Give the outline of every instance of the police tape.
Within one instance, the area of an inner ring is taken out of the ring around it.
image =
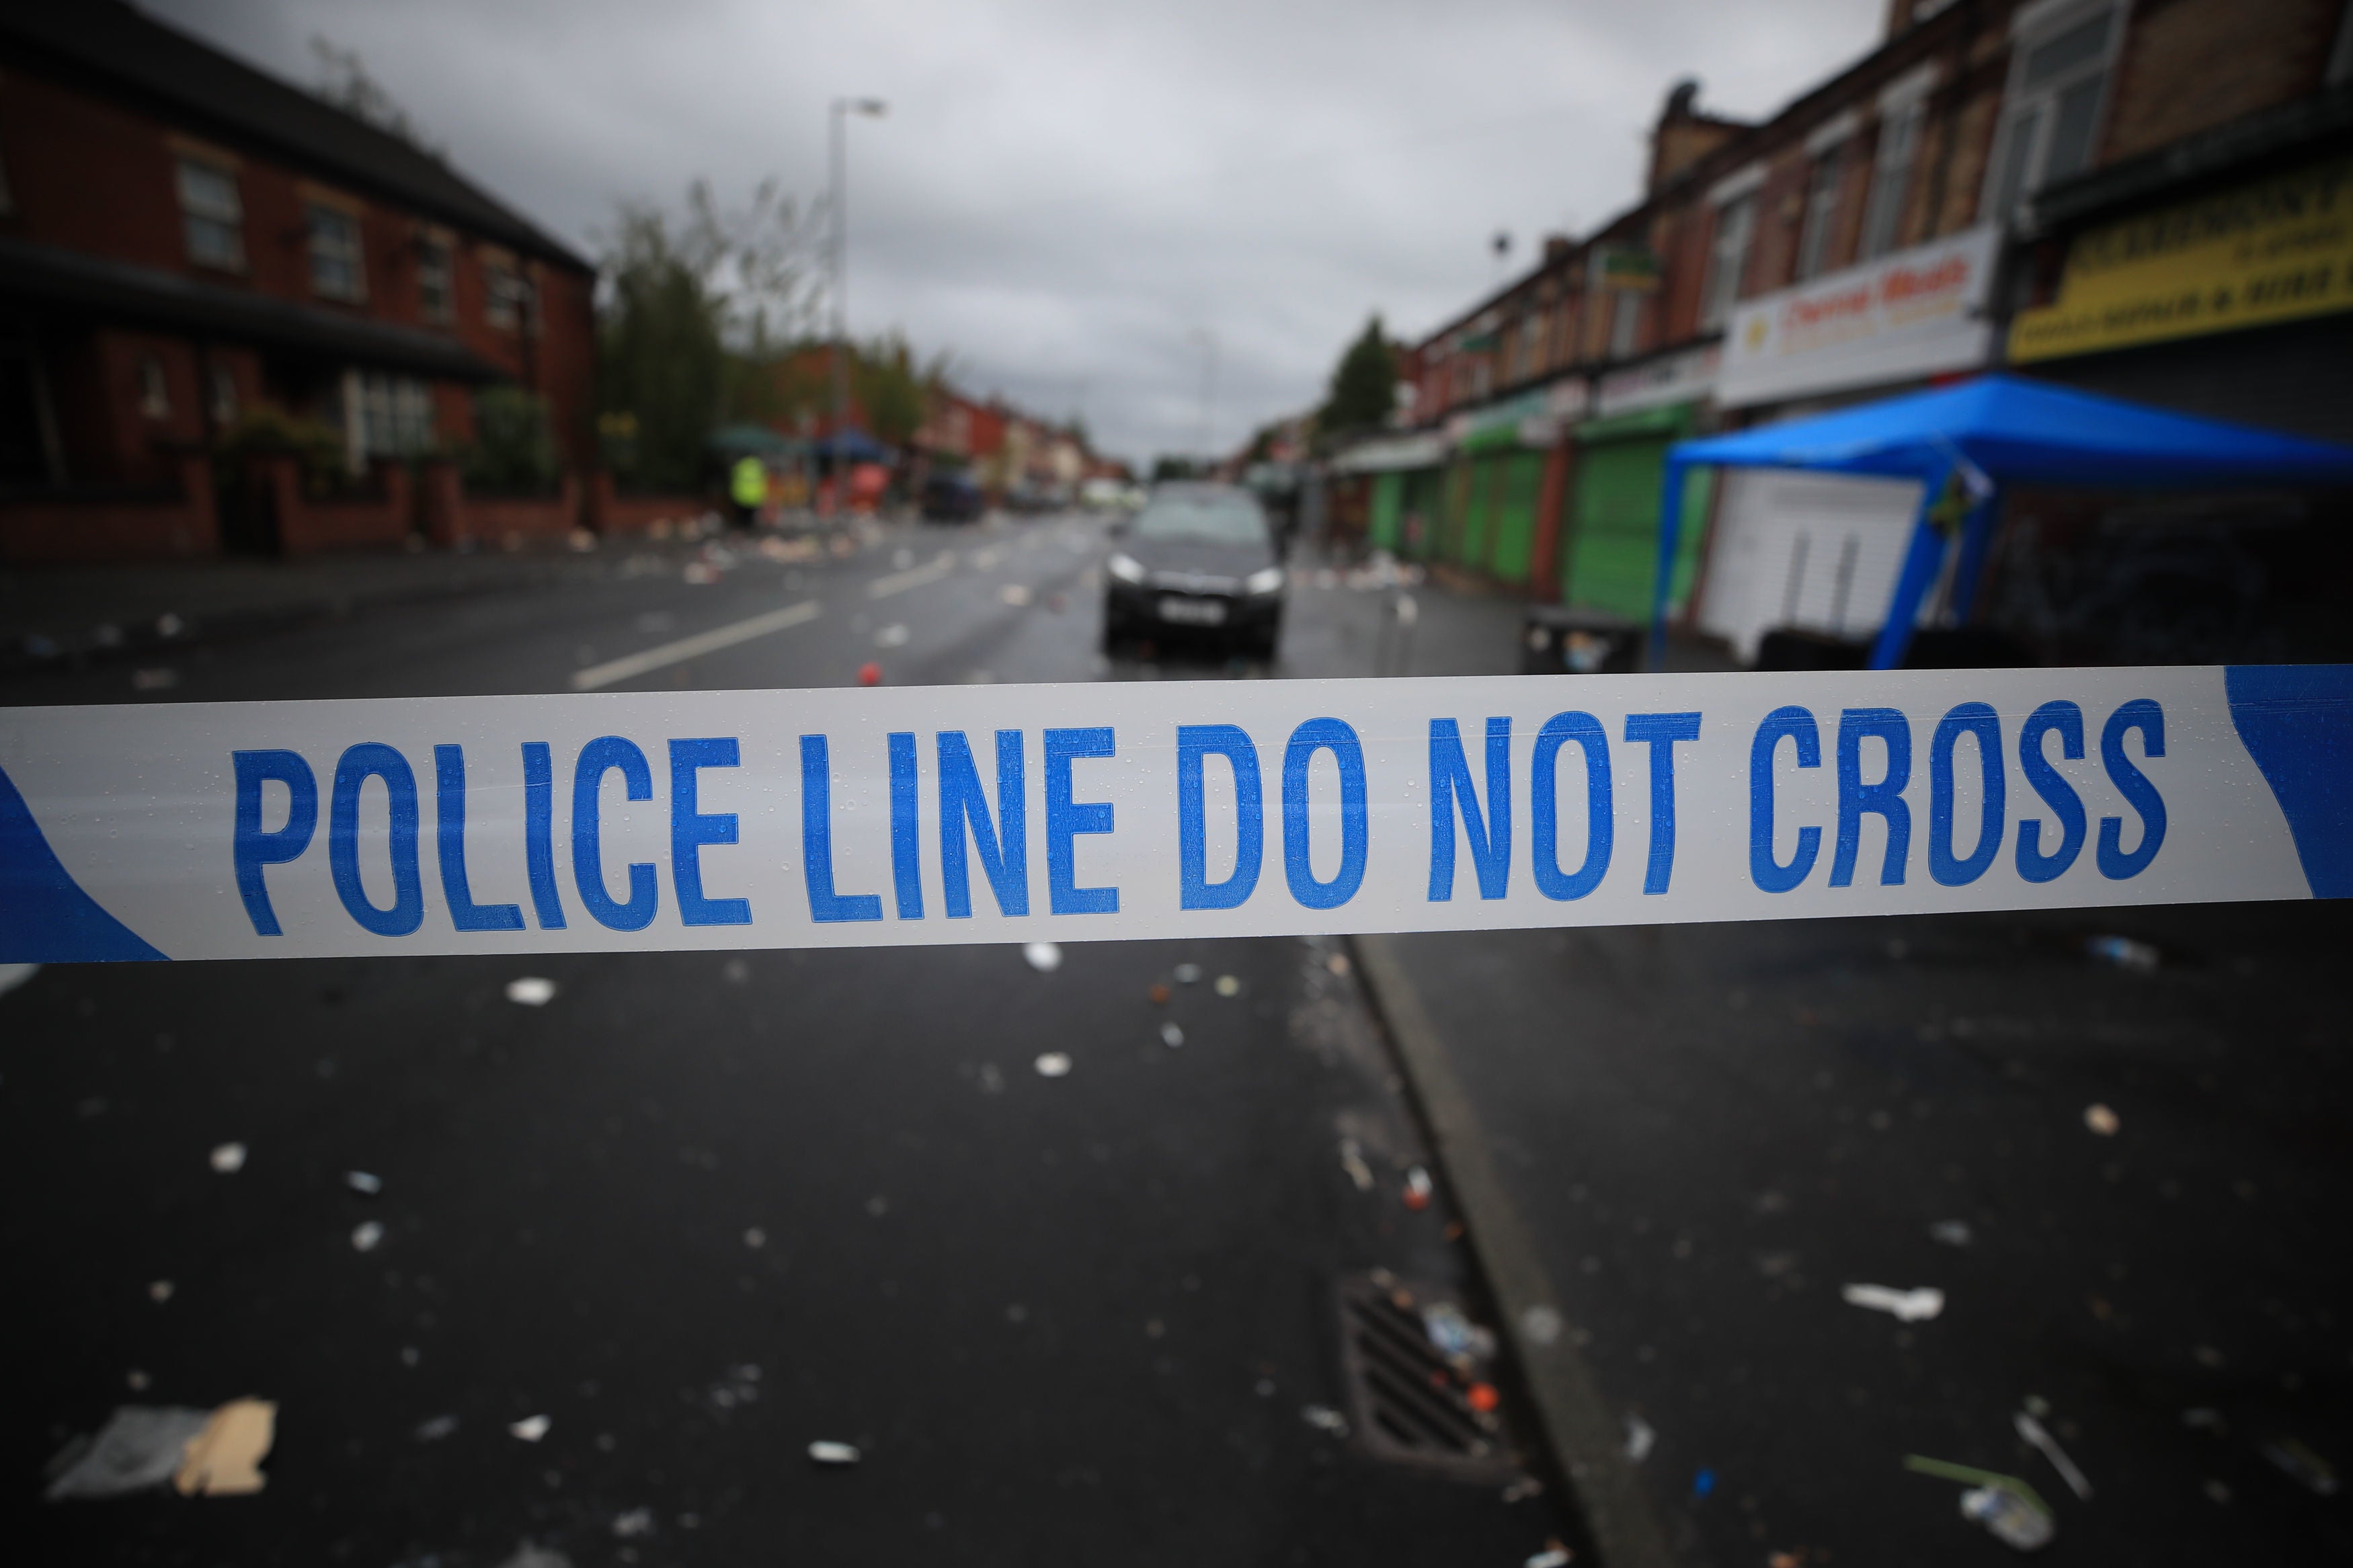
[[[0,710],[0,962],[872,945],[1598,925],[2348,896],[2353,893],[2353,665],[1166,683],[614,694]]]

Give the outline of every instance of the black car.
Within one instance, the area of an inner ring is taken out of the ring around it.
[[[985,498],[978,484],[960,470],[934,473],[924,481],[920,499],[921,514],[928,521],[967,521],[979,518],[985,510]]]
[[[1187,483],[1158,486],[1136,517],[1122,528],[1106,564],[1105,640],[1147,637],[1162,639],[1183,634],[1209,638],[1271,658],[1279,638],[1287,581],[1275,537],[1259,500],[1243,488]]]

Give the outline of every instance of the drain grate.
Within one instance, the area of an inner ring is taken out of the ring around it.
[[[1377,1458],[1420,1466],[1469,1481],[1501,1481],[1515,1476],[1521,1468],[1495,1412],[1473,1407],[1471,1390],[1492,1383],[1492,1352],[1458,1352],[1451,1357],[1432,1343],[1423,1313],[1451,1305],[1447,1293],[1409,1284],[1383,1272],[1344,1278],[1338,1288],[1343,1369],[1353,1407],[1349,1414],[1363,1445]]]

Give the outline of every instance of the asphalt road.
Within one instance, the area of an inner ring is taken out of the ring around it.
[[[1377,1267],[1480,1306],[1446,1203],[1409,1210],[1402,1173],[1422,1157],[1390,1063],[1338,947],[1274,941],[1076,946],[1048,973],[1007,946],[915,950],[47,968],[0,1000],[0,1131],[10,1152],[5,1536],[39,1562],[500,1564],[527,1541],[577,1563],[1518,1563],[1571,1528],[1558,1497],[1383,1461],[1310,1419],[1311,1407],[1353,1408],[1341,1373],[1336,1280]],[[620,548],[554,584],[362,613],[349,621],[182,650],[170,663],[19,676],[0,686],[0,702],[169,700],[848,684],[871,659],[893,684],[1370,671],[1384,600],[1310,577],[1276,670],[1103,656],[1097,646],[1100,529],[1058,519],[969,530],[880,529],[849,556],[789,562],[741,546]],[[43,1464],[120,1403],[206,1406],[250,1394],[280,1406],[268,1489],[256,1499],[40,1502]],[[1423,618],[1417,669],[1508,668],[1509,611],[1467,600]],[[505,986],[526,972],[555,983],[545,1006],[511,1003]],[[815,1440],[856,1444],[855,1468],[813,1467]],[[232,1141],[249,1152],[233,1174],[207,1159]],[[1339,1153],[1346,1139],[1373,1184],[1362,1191]],[[1071,1058],[1066,1078],[1034,1070],[1043,1052]]]

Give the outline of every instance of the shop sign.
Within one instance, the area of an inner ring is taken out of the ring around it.
[[[1599,379],[1594,411],[1602,416],[1702,399],[1715,390],[1723,359],[1720,346],[1713,343],[1653,359],[1608,373]]]
[[[1718,405],[1732,408],[1974,368],[1989,360],[1994,335],[1984,317],[2001,234],[1998,226],[1988,226],[1897,253],[1746,302],[1736,310],[1727,335]]]
[[[2219,194],[2082,233],[2072,243],[2055,302],[2019,314],[2010,330],[2010,358],[2023,363],[2299,319],[2353,308],[2353,157],[2337,157]]]
[[[1595,281],[1598,287],[1608,289],[1634,292],[1651,292],[1660,288],[1662,270],[1658,257],[1647,249],[1630,247],[1609,247],[1597,251],[1595,262]]]

